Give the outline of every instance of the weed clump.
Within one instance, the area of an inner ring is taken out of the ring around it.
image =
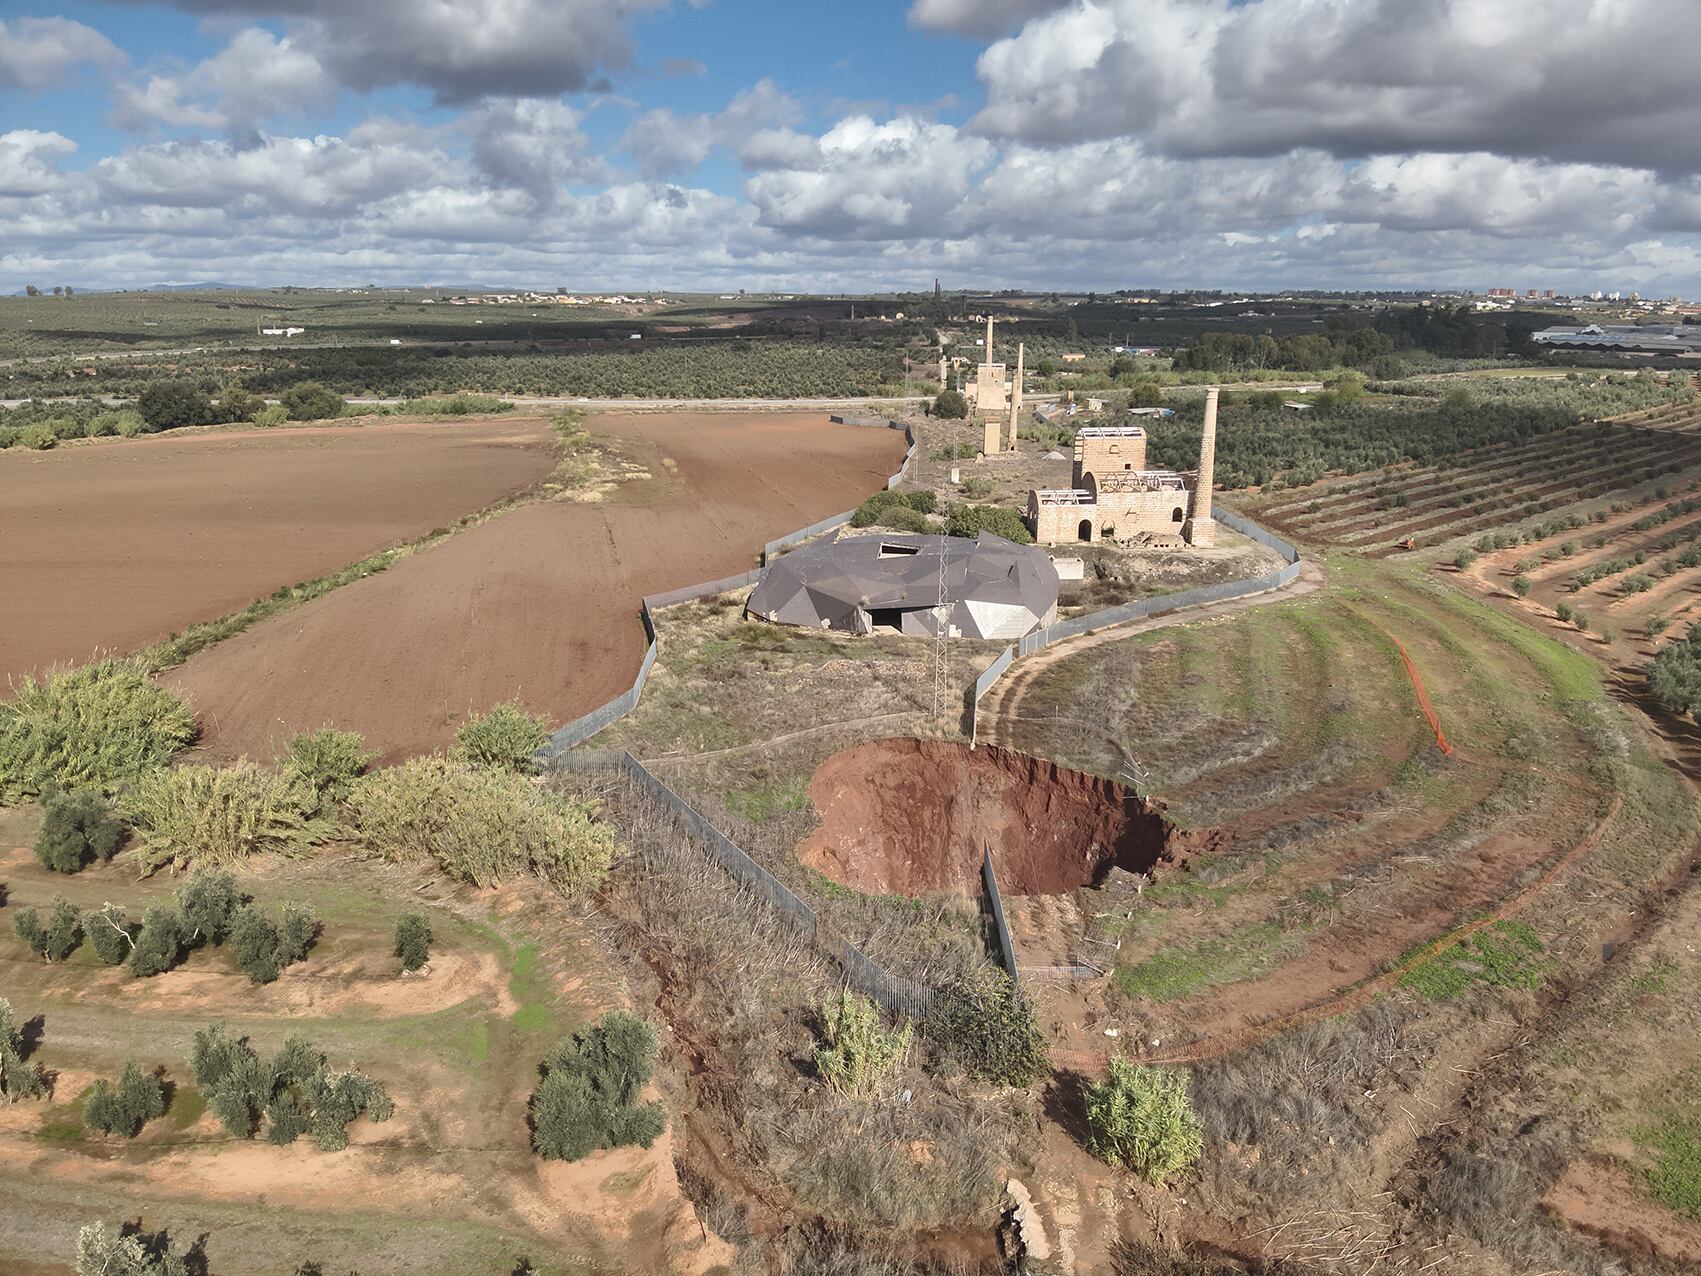
[[[9,702],[0,703],[0,803],[13,804],[53,789],[95,789],[108,793],[159,768],[197,737],[195,716],[180,698],[154,685],[137,662],[106,661],[23,681]]]
[[[921,1029],[933,1049],[936,1067],[963,1072],[979,1080],[1019,1088],[1030,1085],[1050,1068],[1049,1047],[1031,1011],[1005,973],[984,966],[970,970],[939,993]]]
[[[35,856],[43,866],[60,873],[75,873],[92,861],[108,862],[122,843],[127,829],[98,791],[86,789],[66,793],[54,792],[46,798],[42,823],[34,847]]]
[[[1120,1060],[1110,1060],[1108,1077],[1088,1087],[1085,1103],[1089,1150],[1109,1163],[1122,1165],[1155,1184],[1163,1184],[1198,1160],[1202,1150],[1202,1131],[1190,1101],[1186,1076],[1171,1070],[1133,1065]]]
[[[517,700],[496,705],[486,713],[472,717],[457,732],[454,756],[474,767],[531,775],[540,770],[536,755],[549,739],[548,721],[541,716],[529,714]]]
[[[316,812],[318,798],[296,778],[243,762],[224,768],[195,765],[157,771],[143,777],[124,796],[122,809],[144,841],[137,856],[144,873],[195,863],[227,866],[259,853],[299,854],[341,832],[335,821]]]
[[[822,1044],[814,1052],[814,1063],[823,1080],[839,1093],[855,1096],[867,1094],[907,1055],[914,1030],[908,1025],[895,1032],[885,1029],[879,1010],[871,999],[842,989],[839,997],[820,1006]]]
[[[639,1093],[652,1074],[657,1048],[655,1032],[647,1023],[625,1012],[613,1010],[595,1024],[563,1040],[542,1064],[543,1078],[530,1103],[534,1152],[546,1159],[577,1160],[596,1150],[637,1144],[648,1148],[665,1128],[665,1116],[659,1104],[638,1104]]]
[[[356,780],[364,773],[375,755],[367,752],[361,734],[325,728],[315,732],[298,734],[290,740],[285,757],[280,760],[282,772],[313,792],[318,800],[316,810],[327,811],[346,801]]]

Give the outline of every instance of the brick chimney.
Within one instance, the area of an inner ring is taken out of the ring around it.
[[[1215,437],[1218,407],[1219,387],[1209,387],[1206,392],[1203,427],[1199,462],[1192,495],[1190,516],[1183,528],[1183,536],[1193,547],[1213,547],[1215,542],[1215,522],[1212,516],[1212,491],[1214,480]]]

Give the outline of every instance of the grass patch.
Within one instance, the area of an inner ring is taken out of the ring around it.
[[[205,1098],[197,1089],[183,1081],[177,1081],[166,1118],[171,1130],[182,1131],[194,1125],[206,1111],[207,1105]]]
[[[754,824],[763,824],[777,814],[805,810],[810,804],[804,781],[800,779],[784,784],[772,784],[750,789],[732,791],[725,795],[725,805],[728,811],[745,819]]]
[[[75,1099],[65,1103],[55,1103],[48,1107],[43,1114],[36,1133],[42,1140],[60,1143],[81,1142],[89,1136],[84,1121],[84,1103],[93,1089],[92,1085],[79,1092]]]
[[[1661,1110],[1654,1121],[1633,1131],[1632,1136],[1638,1147],[1651,1158],[1652,1164],[1641,1169],[1643,1180],[1649,1193],[1665,1207],[1690,1218],[1701,1219],[1701,1102],[1672,1104]]]
[[[1115,988],[1125,995],[1159,1002],[1176,1000],[1218,985],[1243,980],[1257,975],[1289,953],[1294,946],[1294,935],[1269,922],[1251,925],[1220,938],[1207,939],[1191,945],[1165,949],[1131,967],[1119,969],[1115,976]]]
[[[1479,985],[1506,988],[1534,989],[1540,986],[1545,976],[1541,941],[1527,924],[1514,920],[1501,920],[1461,941],[1442,941],[1433,954],[1406,972],[1398,982],[1434,1001],[1450,1000]]]

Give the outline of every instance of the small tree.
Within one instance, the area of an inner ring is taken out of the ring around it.
[[[13,1007],[7,999],[0,997],[0,1097],[8,1102],[37,1097],[46,1092],[46,1080],[39,1066],[25,1060],[22,1034],[15,1022]]]
[[[257,984],[267,984],[277,979],[282,969],[304,959],[314,937],[316,924],[312,911],[305,905],[291,901],[284,904],[279,925],[275,925],[253,904],[244,905],[237,914],[229,937],[232,954],[238,965]]]
[[[244,903],[233,873],[218,869],[195,868],[176,896],[183,921],[187,929],[186,941],[189,947],[221,945],[231,933],[237,911]]]
[[[1111,1164],[1121,1164],[1155,1184],[1164,1183],[1196,1161],[1202,1152],[1202,1132],[1190,1100],[1185,1075],[1166,1069],[1146,1067],[1111,1060],[1107,1079],[1091,1084],[1085,1097],[1089,1150]]]
[[[163,1114],[165,1107],[163,1088],[157,1076],[143,1073],[134,1060],[129,1060],[116,1087],[104,1079],[97,1080],[84,1103],[84,1122],[89,1129],[105,1134],[118,1134],[134,1139],[146,1122]]]
[[[312,909],[304,903],[296,901],[285,901],[280,908],[279,933],[279,955],[283,965],[287,966],[304,960],[318,935],[318,922]]]
[[[171,969],[179,960],[187,943],[188,930],[178,909],[170,903],[160,903],[149,907],[144,914],[141,930],[136,937],[128,960],[131,969],[137,976],[150,977]]]
[[[88,913],[83,918],[83,929],[86,937],[100,960],[108,966],[120,965],[128,959],[135,946],[132,930],[122,909],[112,903],[105,903],[100,910]]]
[[[477,768],[532,774],[539,770],[535,755],[549,739],[548,719],[527,713],[518,701],[497,704],[485,714],[472,717],[456,733],[455,755]]]
[[[1512,581],[1512,589],[1519,598],[1526,598],[1532,590],[1532,583],[1527,575],[1519,574]]]
[[[222,1023],[196,1032],[190,1060],[197,1085],[207,1099],[209,1107],[230,1132],[244,1138],[252,1137],[264,1116],[270,1142],[285,1146],[310,1129],[321,1150],[339,1150],[347,1146],[346,1126],[363,1113],[383,1122],[393,1114],[393,1104],[382,1086],[359,1071],[329,1073],[325,1056],[300,1037],[290,1037],[273,1060],[262,1060],[246,1041],[233,1038]]]
[[[879,1010],[871,999],[852,993],[846,988],[837,999],[819,1007],[823,1044],[814,1051],[814,1062],[824,1082],[841,1093],[857,1096],[870,1092],[909,1051],[913,1030],[908,1024],[895,1033],[885,1029]]]
[[[637,1105],[639,1094],[652,1073],[657,1048],[655,1032],[647,1023],[623,1011],[612,1011],[591,1026],[562,1041],[542,1065],[543,1080],[530,1101],[534,1150],[545,1159],[578,1160],[596,1150],[636,1144],[647,1147],[665,1130],[665,1116],[659,1104]]]
[[[932,404],[932,416],[944,419],[963,419],[968,416],[969,410],[966,399],[962,393],[954,388],[948,388],[941,391]]]
[[[974,968],[939,994],[922,1025],[922,1032],[933,1047],[937,1063],[960,1070],[980,1080],[1013,1087],[1026,1087],[1050,1068],[1049,1048],[1028,1006],[1006,974],[985,966]]]
[[[400,958],[403,971],[411,972],[420,969],[428,960],[430,947],[433,937],[429,922],[423,913],[411,911],[401,915],[396,924],[394,939],[394,955]]]
[[[125,838],[125,826],[98,791],[86,789],[69,792],[55,792],[46,798],[42,822],[34,847],[37,859],[47,868],[64,873],[75,873],[92,860],[109,861]]]
[[[1454,567],[1461,572],[1467,569],[1476,562],[1478,555],[1475,551],[1468,549],[1462,549],[1454,556],[1453,563]]]
[[[216,412],[209,396],[195,386],[184,382],[162,382],[149,383],[142,391],[137,402],[137,410],[151,432],[190,426],[211,424],[216,418]]]
[[[76,1276],[188,1276],[190,1269],[185,1257],[174,1251],[163,1233],[150,1236],[126,1232],[110,1233],[102,1221],[79,1229],[77,1245]]]
[[[75,906],[62,897],[55,896],[47,922],[44,926],[34,908],[22,909],[14,919],[14,929],[32,952],[49,962],[62,961],[75,951],[82,938],[81,917]]]

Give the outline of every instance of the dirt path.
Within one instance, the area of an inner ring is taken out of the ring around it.
[[[746,571],[764,541],[854,506],[899,466],[906,444],[898,431],[837,427],[821,415],[767,414],[761,416],[631,414],[592,418],[588,425],[651,475],[622,485],[601,502],[548,501],[515,509],[203,652],[163,678],[202,714],[208,756],[272,758],[292,734],[330,724],[361,732],[386,760],[443,746],[467,714],[514,697],[559,724],[595,708],[628,688],[642,658],[645,637],[637,618],[641,596]]]
[[[998,680],[982,699],[976,709],[978,741],[1013,749],[1017,746],[1011,724],[1020,718],[1021,700],[1038,676],[1057,662],[1094,647],[1124,639],[1143,632],[1232,613],[1272,601],[1302,596],[1318,590],[1324,582],[1323,568],[1313,560],[1304,559],[1297,579],[1290,585],[1254,595],[1182,610],[1144,620],[1097,630],[1062,641],[1013,663],[1005,677]]]
[[[283,586],[311,579],[473,512],[542,480],[554,465],[557,444],[546,420],[512,416],[498,420],[363,425],[107,440],[101,445],[32,452],[16,448],[0,453],[0,596],[6,600],[0,631],[0,683],[51,664],[85,662],[98,652],[129,652],[183,628],[237,610]]]

